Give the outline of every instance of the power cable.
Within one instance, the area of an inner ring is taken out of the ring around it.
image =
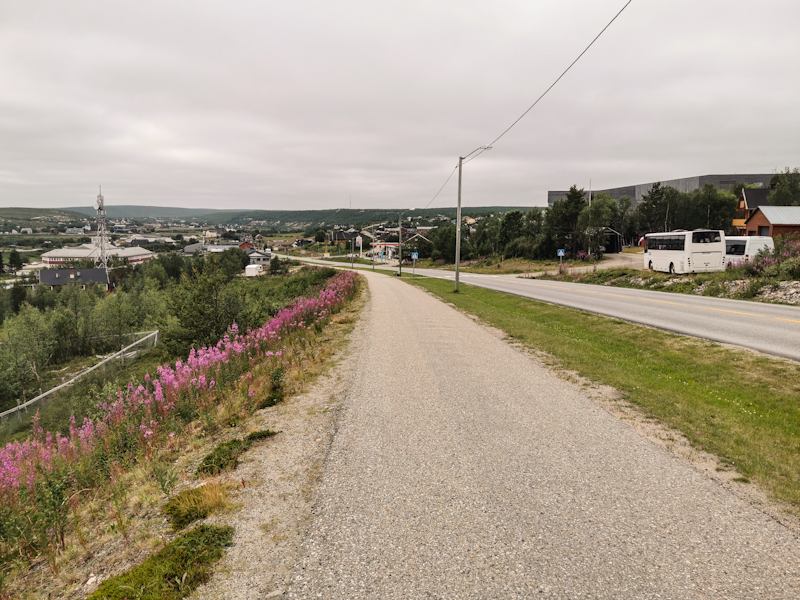
[[[558,77],[536,100],[533,104],[524,111],[515,121],[490,143],[485,146],[474,156],[463,162],[465,164],[475,159],[492,146],[514,127],[518,122],[528,114],[567,73],[582,57],[631,3],[634,0],[629,0],[578,56]]]
[[[439,195],[452,177],[458,168],[457,164],[450,173],[444,183],[433,197],[428,203],[422,210],[424,210],[428,208]]]

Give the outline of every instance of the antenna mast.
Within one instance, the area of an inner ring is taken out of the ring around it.
[[[104,269],[108,274],[109,250],[110,246],[107,229],[106,211],[104,205],[104,198],[100,187],[94,207],[97,212],[97,227],[98,233],[96,239],[96,244],[98,251],[96,262],[97,267]]]

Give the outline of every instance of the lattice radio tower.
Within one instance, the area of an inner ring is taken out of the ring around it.
[[[104,198],[102,193],[101,185],[93,208],[97,211],[97,236],[95,242],[98,249],[98,254],[96,260],[96,264],[98,268],[103,268],[108,274],[109,252],[110,246],[107,229],[107,224],[106,213],[104,205]]]

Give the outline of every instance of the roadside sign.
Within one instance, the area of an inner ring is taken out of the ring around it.
[[[412,260],[418,260],[418,254],[417,252],[413,252],[411,256]]]
[[[565,249],[558,249],[557,252],[558,257],[564,257],[565,255]]]
[[[356,242],[356,246],[360,248],[362,247],[362,243],[363,239],[361,236],[357,236],[355,240]]]

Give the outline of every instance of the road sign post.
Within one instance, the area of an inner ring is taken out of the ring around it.
[[[559,259],[560,263],[559,268],[559,273],[561,273],[563,269],[563,258],[565,255],[565,250],[563,249],[558,249],[557,252]]]
[[[413,252],[411,256],[412,258],[413,263],[412,268],[412,275],[416,274],[415,273],[415,265],[416,261],[418,258],[418,252]]]

